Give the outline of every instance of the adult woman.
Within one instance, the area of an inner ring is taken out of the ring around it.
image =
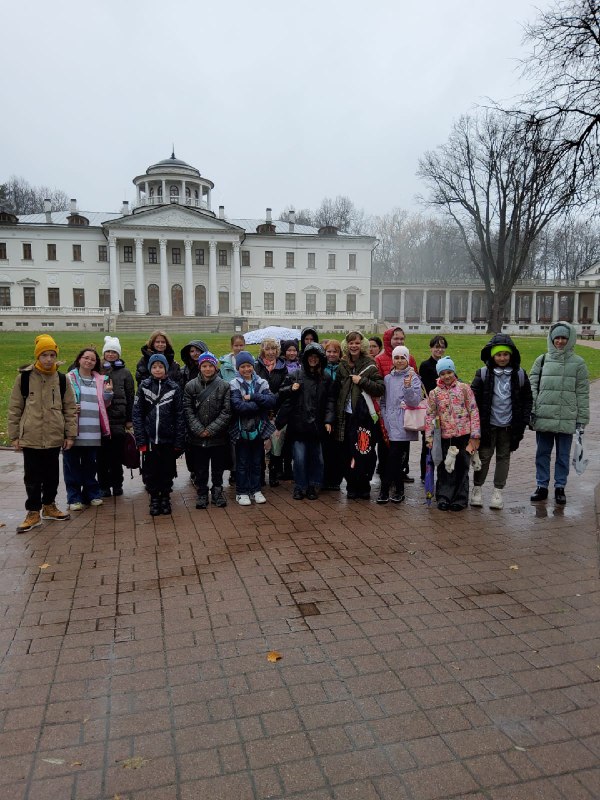
[[[85,348],[79,352],[74,363],[74,368],[66,375],[73,389],[77,405],[78,419],[78,431],[73,447],[63,452],[63,469],[69,507],[70,511],[82,510],[85,504],[102,505],[100,486],[96,478],[96,467],[97,451],[101,444],[102,436],[110,436],[110,425],[106,408],[110,405],[113,395],[112,381],[102,373],[101,361],[97,352],[91,348]]]
[[[284,381],[289,375],[283,359],[279,357],[280,348],[278,342],[273,338],[268,338],[262,341],[259,355],[255,363],[255,373],[268,382],[271,393],[277,396]],[[274,487],[278,486],[281,472],[281,431],[271,437],[271,449],[269,459],[269,486]],[[273,420],[279,403],[279,399],[276,407],[270,415]]]
[[[180,365],[174,359],[174,351],[172,343],[167,334],[161,330],[156,330],[151,333],[147,343],[141,347],[142,355],[136,367],[136,379],[138,386],[142,381],[150,376],[148,362],[151,356],[155,354],[160,354],[165,356],[169,365],[167,378],[168,377],[181,385],[182,379]]]
[[[328,436],[323,438],[322,443],[324,466],[323,490],[338,491],[343,477],[343,467],[344,463],[343,450],[343,444],[335,439],[335,432]],[[333,380],[333,392],[336,399],[339,390],[338,371],[342,355],[341,343],[333,338],[323,343],[327,362],[323,372]]]
[[[368,342],[360,332],[352,331],[346,337],[342,346],[343,357],[338,369],[339,389],[336,407],[336,439],[344,444],[345,457],[344,462],[347,485],[347,496],[351,499],[370,499],[370,482],[375,466],[375,445],[377,425],[373,415],[371,398],[383,396],[385,390],[383,377],[380,373],[374,360],[368,356]]]

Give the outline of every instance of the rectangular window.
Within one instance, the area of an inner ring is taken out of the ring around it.
[[[250,267],[250,251],[248,250],[243,249],[242,251],[241,249],[241,266],[244,267]]]
[[[348,257],[348,269],[354,271],[356,271],[356,254],[352,253],[350,253]]]
[[[178,247],[174,247],[173,246],[171,256],[172,254],[172,264],[181,264],[181,249]]]
[[[76,308],[85,308],[85,296],[84,289],[78,288],[73,288],[73,306]]]
[[[242,311],[251,311],[251,292],[241,291],[241,307]]]
[[[265,267],[273,268],[273,251],[265,251]]]
[[[6,260],[7,258],[7,250],[6,243],[4,242],[0,242],[0,260]]]
[[[285,293],[285,310],[288,311],[292,311],[292,312],[296,310],[296,297],[295,293]]]
[[[307,293],[306,296],[306,313],[316,313],[316,293]]]
[[[149,246],[148,249],[148,263],[153,264],[157,264],[158,262],[157,248],[154,246]]]
[[[50,261],[55,261],[57,260],[56,249],[56,244],[47,244],[47,260]]]
[[[265,311],[274,311],[274,292],[264,292],[263,305]]]
[[[100,308],[110,308],[110,289],[99,289],[99,300],[98,304]]]
[[[0,287],[0,307],[10,307],[11,305],[10,287]]]
[[[356,294],[346,294],[346,312],[356,312]]]
[[[294,252],[286,252],[286,268],[294,268]]]
[[[28,307],[32,307],[36,305],[35,294],[35,287],[23,287],[23,294],[24,306]]]
[[[81,247],[82,246],[78,244],[74,244],[72,247],[73,255],[73,261],[79,262],[82,261]]]
[[[336,311],[336,301],[337,295],[334,293],[326,293],[326,313],[332,313]]]
[[[60,292],[59,288],[48,288],[48,306],[53,307],[60,307]]]
[[[133,246],[123,246],[123,259],[124,263],[133,263]]]
[[[334,254],[328,254],[328,270],[335,270],[336,268],[336,255]]]
[[[309,252],[308,255],[308,259],[307,268],[310,269],[315,269],[316,267],[316,260],[315,253],[313,252]]]
[[[220,291],[218,294],[219,309],[219,313],[224,314],[229,314],[229,291]]]
[[[226,266],[228,265],[227,254],[227,250],[225,249],[219,249],[219,251],[218,262],[219,266]]]
[[[98,261],[101,262],[107,262],[108,258],[107,245],[99,245],[98,248]]]
[[[204,265],[205,263],[205,255],[204,250],[203,248],[199,248],[195,250],[195,264],[198,265]]]
[[[23,259],[24,260],[32,260],[32,248],[30,243],[23,243],[22,247]]]

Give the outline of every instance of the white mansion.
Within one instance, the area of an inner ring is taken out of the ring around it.
[[[374,237],[346,235],[331,227],[317,228],[295,224],[293,212],[289,222],[272,220],[270,208],[262,220],[226,218],[223,205],[215,214],[210,206],[213,182],[173,154],[133,179],[138,198],[133,209],[125,201],[120,213],[80,212],[74,199],[69,212],[52,212],[48,201],[44,213],[16,217],[0,208],[0,310],[2,329],[31,328],[148,327],[159,314],[187,330],[198,329],[202,317],[206,328],[230,330],[235,326],[306,322],[326,330],[358,327],[369,330],[375,325],[370,306],[371,266]],[[177,317],[197,319],[176,321]]]

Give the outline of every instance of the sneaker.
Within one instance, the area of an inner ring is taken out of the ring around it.
[[[84,505],[82,502],[78,501],[77,502],[71,503],[68,506],[68,510],[71,511],[80,511],[84,509]]]
[[[405,494],[402,492],[396,491],[392,493],[391,498],[390,498],[393,503],[400,503],[404,501],[405,499]]]
[[[309,486],[309,487],[306,494],[306,498],[309,500],[317,500],[318,498],[318,490],[314,487]]]
[[[36,511],[28,511],[26,516],[24,520],[16,529],[16,533],[23,533],[27,532],[36,527],[41,525],[41,521],[40,512]]]
[[[545,501],[548,497],[548,489],[545,487],[538,486],[535,491],[530,497],[530,501],[534,502]]]
[[[198,495],[196,503],[196,509],[206,509],[208,506],[208,495],[206,494],[201,494],[203,495]]]
[[[227,504],[227,500],[225,496],[223,491],[223,487],[214,487],[213,485],[211,492],[211,498],[212,504],[219,508],[224,508]]]
[[[389,491],[387,490],[381,489],[379,495],[376,500],[377,503],[381,504],[385,504],[389,502]]]
[[[471,494],[470,505],[476,507],[483,507],[483,495],[481,486],[473,486]]]
[[[263,504],[267,502],[266,498],[260,490],[252,495],[252,498],[256,504]]]
[[[103,498],[107,498],[111,497],[111,489],[109,488],[107,489],[101,489],[100,496]]]
[[[243,495],[236,495],[236,502],[241,506],[249,506],[251,505],[251,501],[250,496],[246,494],[241,494]]]
[[[303,500],[305,495],[303,491],[299,487],[295,487],[293,491],[293,495],[292,498],[294,500]]]
[[[101,498],[95,498],[91,500],[90,501],[90,505],[93,506],[99,506],[103,504],[103,499]]]
[[[492,509],[499,509],[499,510],[503,508],[503,500],[502,489],[494,487],[489,506]]]
[[[41,519],[46,520],[64,521],[70,518],[70,514],[66,512],[63,512],[57,508],[56,503],[51,504],[43,505],[41,515]]]
[[[555,503],[558,505],[566,505],[566,497],[564,487],[556,487],[555,490]]]

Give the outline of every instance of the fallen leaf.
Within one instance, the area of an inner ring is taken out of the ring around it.
[[[522,752],[527,752],[527,749],[523,747],[515,745],[514,748],[516,750]]]
[[[267,660],[270,662],[277,662],[277,661],[282,659],[282,655],[279,652],[275,651],[270,651],[267,655]]]
[[[42,761],[54,765],[64,765],[66,760],[62,759],[50,758],[43,758]]]
[[[125,759],[122,763],[122,767],[126,769],[138,769],[147,763],[147,760],[142,757],[130,757],[132,758]]]
[[[2,522],[0,522],[0,528],[2,528],[6,526],[6,523]]]
[[[75,761],[70,764],[71,767],[79,766],[82,766],[82,762],[78,761]]]
[[[411,550],[407,552],[411,555],[417,554],[416,553],[416,551],[412,550]]]
[[[88,722],[90,718],[88,717],[84,717],[83,719],[83,723],[87,723],[87,720]]]
[[[519,568],[519,566],[517,565],[512,565],[508,568],[511,570],[518,570]]]
[[[41,567],[38,567],[42,570],[44,570],[50,567],[51,566],[49,563],[45,563],[39,566]]]

